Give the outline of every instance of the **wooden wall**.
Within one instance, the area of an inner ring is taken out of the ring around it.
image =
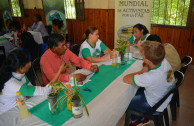
[[[100,39],[110,48],[113,49],[114,47],[114,18],[115,16],[114,9],[85,9],[85,21],[69,20],[67,20],[68,30],[70,39],[75,43],[79,43],[80,44],[82,43],[81,40],[84,33],[88,26],[94,26],[98,28],[99,32]]]
[[[175,47],[179,54],[181,58],[182,58],[187,55],[192,56],[194,59],[194,29],[192,28],[177,28],[169,27],[171,28],[165,27],[163,27],[155,26],[151,28],[151,32],[152,34],[156,34],[160,36],[162,40],[163,43],[170,43]],[[194,64],[194,60],[192,63]]]
[[[115,48],[114,47],[114,25],[115,13],[114,9],[85,9],[85,21],[73,20],[67,20],[68,30],[70,41],[71,39],[73,43],[82,44],[81,40],[83,35],[85,31],[88,26],[95,26],[98,28],[99,32],[100,39],[111,49]],[[190,28],[182,28],[162,26],[152,26],[151,29],[150,33],[153,34],[158,34],[161,38],[163,43],[171,43],[177,50],[181,58],[182,58],[187,55],[191,55],[194,59],[194,50],[193,52],[194,46],[194,29]],[[44,12],[45,11],[41,10],[25,9],[25,17],[23,18],[14,18],[14,19],[19,21],[21,24],[25,23],[26,25],[30,24],[30,26],[33,22],[32,18],[35,13],[38,13],[45,17]],[[46,24],[45,19],[43,17],[43,21],[45,25]],[[194,61],[191,63],[194,64]]]

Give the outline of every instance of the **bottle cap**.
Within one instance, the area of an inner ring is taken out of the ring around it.
[[[18,91],[17,90],[16,95],[21,95],[21,93],[22,92]]]
[[[115,51],[115,49],[112,50]]]
[[[71,88],[71,84],[67,84],[66,86],[67,88]]]
[[[129,43],[129,41],[126,42]]]

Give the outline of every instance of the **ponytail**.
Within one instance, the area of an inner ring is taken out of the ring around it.
[[[82,42],[84,42],[87,38],[85,32],[84,35],[82,37]]]

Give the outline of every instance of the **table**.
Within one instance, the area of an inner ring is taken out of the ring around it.
[[[17,47],[6,39],[1,39],[0,42],[0,46],[4,46],[5,50],[5,55],[8,56],[9,52],[10,52],[14,49],[17,48]]]
[[[35,40],[37,44],[43,44],[43,41],[42,36],[40,32],[28,31],[29,32],[33,35],[34,39]]]
[[[90,114],[89,118],[87,115],[85,111],[82,117],[78,119],[72,118],[63,124],[65,126],[115,126],[125,112],[131,100],[135,94],[137,90],[137,87],[133,85],[126,84],[122,81],[124,76],[130,73],[132,73],[141,70],[143,61],[141,60],[136,60],[134,64],[133,64],[122,74],[116,79],[106,88],[94,99],[87,105]],[[48,125],[48,124],[42,121],[36,117],[37,116],[32,115],[28,118],[23,120],[20,120],[18,108],[16,107],[4,113],[5,114],[0,115],[0,125],[4,126],[8,125],[9,126],[15,125],[22,126],[30,126],[39,125],[44,126]],[[46,96],[42,97],[38,96],[40,97],[33,97],[27,100],[26,102],[27,108],[30,108],[41,102],[46,99]]]

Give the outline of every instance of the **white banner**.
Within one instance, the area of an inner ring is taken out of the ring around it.
[[[115,42],[120,39],[125,41],[129,39],[132,35],[133,27],[135,24],[140,23],[146,26],[149,31],[150,31],[151,24],[151,20],[152,4],[153,3],[152,0],[115,0]]]

